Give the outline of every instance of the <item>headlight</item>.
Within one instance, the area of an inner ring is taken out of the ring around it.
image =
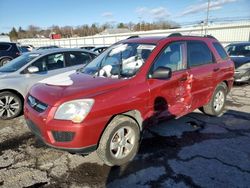
[[[246,62],[248,63],[242,65],[239,67],[237,68],[241,70],[244,69],[250,69],[250,62]]]
[[[66,102],[61,105],[60,105],[55,114],[54,119],[63,120],[70,120],[75,123],[81,123],[87,115],[91,109],[94,103],[94,99],[81,99],[77,100],[73,100],[68,102]]]

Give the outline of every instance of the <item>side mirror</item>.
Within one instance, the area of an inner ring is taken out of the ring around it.
[[[35,66],[32,66],[28,68],[28,72],[30,73],[34,73],[39,72],[39,68]]]
[[[151,74],[150,78],[159,79],[167,79],[171,78],[172,74],[172,72],[171,68],[167,67],[159,67]]]

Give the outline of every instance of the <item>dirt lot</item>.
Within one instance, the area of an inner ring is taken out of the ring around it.
[[[115,167],[111,168],[103,164],[97,157],[95,152],[87,156],[73,155],[66,152],[56,150],[46,147],[41,143],[30,133],[25,124],[23,117],[10,121],[0,121],[0,186],[5,187],[103,187],[198,187],[250,187],[250,181],[250,85],[242,85],[234,87],[228,98],[227,105],[227,109],[222,117],[214,118],[206,116],[197,111],[179,119],[162,123],[146,131],[144,135],[139,152],[135,159],[129,163],[120,167]]]

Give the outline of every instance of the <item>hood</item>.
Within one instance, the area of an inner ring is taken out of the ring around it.
[[[233,61],[235,65],[235,68],[237,68],[244,64],[248,62],[250,62],[250,57],[238,56],[231,56],[231,58]]]
[[[39,100],[51,106],[57,106],[66,101],[77,99],[86,98],[91,98],[95,96],[122,87],[126,87],[128,80],[116,79],[107,78],[99,77],[93,77],[93,76],[81,73],[74,73],[64,77],[61,81],[56,78],[62,78],[61,75],[51,77],[54,81],[47,79],[33,86],[30,91],[30,94]]]

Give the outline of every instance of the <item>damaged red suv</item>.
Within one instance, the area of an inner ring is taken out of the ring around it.
[[[198,108],[206,114],[216,116],[222,114],[227,94],[233,85],[234,65],[218,41],[211,36],[201,37],[183,36],[175,34],[168,37],[132,38],[116,43],[83,68],[75,73],[66,73],[49,78],[32,87],[25,101],[25,116],[29,129],[46,144],[55,148],[81,153],[88,153],[95,150],[101,159],[108,165],[120,165],[134,158],[137,152],[142,131],[146,126],[154,123],[163,118],[177,118],[193,111]]]

